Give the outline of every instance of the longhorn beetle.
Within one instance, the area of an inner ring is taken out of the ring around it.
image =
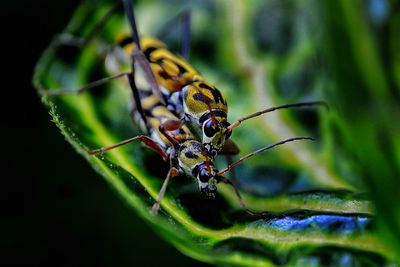
[[[229,184],[233,187],[241,205],[249,214],[257,214],[246,207],[234,182],[222,176],[224,174],[241,162],[255,155],[263,152],[276,146],[289,142],[299,140],[314,140],[310,137],[298,137],[287,139],[271,145],[264,147],[242,157],[222,170],[218,171],[214,165],[214,156],[209,154],[205,146],[192,133],[186,125],[176,128],[174,123],[178,118],[163,105],[151,91],[133,88],[140,97],[138,102],[146,117],[146,123],[144,123],[138,107],[133,108],[133,115],[135,120],[138,125],[144,125],[150,136],[143,135],[134,137],[113,145],[89,151],[89,154],[94,155],[100,154],[125,144],[136,141],[142,142],[151,149],[156,152],[166,161],[170,162],[170,168],[162,186],[155,204],[153,205],[152,212],[157,213],[162,199],[166,191],[170,179],[181,173],[193,178],[197,181],[201,194],[207,198],[214,198],[217,190],[217,184],[221,182]]]
[[[221,171],[217,171],[214,166],[214,158],[218,152],[222,150],[233,129],[246,120],[277,109],[318,105],[325,105],[324,101],[292,104],[270,108],[239,119],[232,124],[227,123],[227,103],[219,90],[210,84],[181,57],[170,52],[163,43],[155,39],[145,38],[140,41],[137,31],[131,0],[123,0],[125,10],[132,32],[131,37],[120,40],[119,45],[125,52],[123,61],[130,61],[131,71],[119,73],[112,76],[91,83],[77,89],[44,90],[47,95],[77,94],[103,84],[111,80],[127,76],[135,104],[131,112],[135,120],[140,124],[144,125],[150,136],[141,135],[123,141],[117,144],[89,151],[90,154],[95,155],[134,141],[142,142],[170,162],[170,168],[152,211],[156,213],[171,177],[175,177],[180,172],[197,179],[200,190],[206,197],[215,197],[217,183],[222,182],[232,185],[243,208],[253,214],[244,204],[236,186],[222,175],[244,160],[279,145],[296,140],[314,140],[310,137],[298,137],[290,138],[257,150],[241,158]],[[134,74],[135,64],[140,66],[151,89],[150,93],[137,88]],[[202,128],[201,143],[197,138],[183,123],[189,122]],[[111,15],[119,5],[115,5],[111,11],[101,20],[90,35],[91,38]],[[83,45],[89,41],[71,38],[67,43],[77,45]],[[150,101],[152,105],[144,105],[144,101]],[[183,54],[188,53],[183,49]],[[120,52],[117,56],[121,56]]]
[[[127,14],[132,33],[119,36],[117,44],[110,49],[106,58],[118,66],[111,68],[113,72],[119,69],[118,65],[129,63],[132,68],[132,72],[122,72],[118,71],[111,76],[91,83],[76,89],[45,90],[46,95],[75,94],[94,88],[111,80],[127,76],[132,87],[136,87],[133,73],[135,62],[142,68],[146,80],[150,86],[154,95],[158,97],[161,103],[178,116],[173,127],[179,128],[185,123],[190,123],[200,133],[200,139],[211,155],[215,155],[222,150],[234,154],[238,152],[237,146],[232,142],[225,142],[230,138],[233,129],[239,126],[242,122],[279,109],[303,107],[320,105],[328,107],[326,103],[322,101],[303,102],[278,106],[265,109],[238,119],[231,124],[227,121],[228,105],[224,96],[216,87],[211,84],[196,70],[186,61],[189,51],[191,35],[190,30],[190,12],[183,12],[166,25],[157,35],[162,37],[169,31],[173,22],[178,19],[182,20],[181,35],[181,56],[170,51],[165,44],[157,38],[139,38],[134,13],[133,11]],[[69,38],[70,43],[83,45],[88,43],[102,26],[119,7],[120,1],[99,22],[85,40],[81,40],[74,38]],[[122,0],[126,10],[133,10],[132,4],[131,0]],[[145,117],[142,110],[139,110],[144,121]],[[135,95],[135,100],[139,97]]]

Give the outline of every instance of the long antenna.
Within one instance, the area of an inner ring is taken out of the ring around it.
[[[328,109],[330,108],[329,107],[327,103],[323,101],[317,101],[313,102],[304,102],[279,106],[270,108],[251,114],[245,117],[239,119],[233,123],[228,127],[227,126],[228,131],[230,131],[234,128],[238,127],[242,122],[247,120],[261,115],[270,112],[280,109],[299,107],[314,106],[319,105],[324,106]]]
[[[131,55],[132,61],[132,71],[131,75],[133,79],[134,68],[134,64],[136,60],[137,61],[144,73],[153,93],[155,94],[163,105],[167,105],[166,104],[163,94],[162,94],[149,62],[143,52],[142,52],[138,33],[136,23],[135,17],[133,9],[132,0],[123,0],[125,12],[132,32],[132,39],[136,46],[136,49],[133,50]]]
[[[310,137],[293,137],[295,138],[290,138],[276,143],[262,148],[257,150],[242,157],[233,163],[229,165],[225,168],[219,171],[216,175],[219,176],[227,172],[237,165],[241,162],[255,155],[263,152],[277,146],[290,142],[298,140],[315,140],[314,138]]]
[[[138,49],[141,50],[136,23],[136,22],[133,10],[132,1],[133,0],[123,0],[124,7],[126,15],[132,31],[132,38]]]

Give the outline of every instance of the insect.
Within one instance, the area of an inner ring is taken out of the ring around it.
[[[113,72],[113,76],[97,81],[75,90],[69,90],[47,91],[51,95],[69,93],[78,93],[95,87],[111,80],[126,76],[130,79],[131,87],[136,87],[135,80],[129,77],[129,73],[121,72],[121,65],[130,64],[134,70],[135,61],[143,71],[145,77],[153,92],[167,108],[177,115],[181,123],[177,122],[173,125],[177,128],[188,122],[211,155],[215,155],[221,151],[231,151],[231,155],[238,152],[235,143],[226,141],[230,138],[233,129],[239,126],[242,122],[279,109],[322,105],[328,107],[324,101],[318,101],[297,103],[268,108],[241,118],[230,124],[227,119],[228,115],[228,104],[221,91],[210,83],[194,68],[186,60],[189,54],[190,38],[190,13],[183,13],[176,18],[182,18],[182,25],[181,56],[168,50],[167,46],[158,39],[145,37],[140,39],[138,33],[134,13],[129,11],[128,15],[132,34],[123,34],[119,37],[116,45],[107,53],[107,62],[112,62],[113,67],[107,68]],[[124,0],[125,10],[132,10],[132,4],[130,0]],[[99,25],[105,22],[118,5],[116,5],[104,18]],[[162,35],[172,27],[169,22],[164,29],[157,35]],[[142,115],[143,120],[146,116]]]
[[[136,24],[134,20],[131,24],[133,28],[133,36],[127,35],[119,39],[118,44],[108,56],[114,58],[113,62],[127,62],[130,56],[136,51],[141,50],[147,59],[140,65],[148,65],[143,68],[147,73],[147,76],[153,76],[158,86],[152,86],[156,95],[160,96],[161,101],[166,103],[167,107],[177,115],[182,122],[189,123],[200,130],[202,142],[208,150],[210,154],[215,155],[223,149],[229,151],[230,147],[223,147],[232,143],[225,143],[230,138],[233,129],[237,127],[244,121],[278,109],[320,105],[327,105],[321,101],[297,103],[270,108],[249,115],[239,119],[231,124],[227,121],[228,111],[228,105],[226,100],[221,91],[210,83],[196,70],[186,61],[185,56],[181,56],[170,51],[166,45],[158,39],[145,37],[141,39],[137,35]],[[182,39],[182,54],[187,56],[188,52],[188,41]],[[188,15],[184,14],[183,22],[189,23]],[[183,32],[187,34],[190,32],[185,25]],[[182,124],[175,124],[178,127]]]
[[[152,208],[152,212],[156,214],[160,207],[160,203],[166,191],[170,179],[181,173],[193,178],[197,181],[200,192],[205,198],[215,198],[217,190],[217,184],[221,182],[229,184],[233,187],[241,205],[249,214],[257,214],[246,207],[240,195],[239,191],[234,183],[230,180],[222,176],[224,174],[241,162],[255,155],[282,144],[298,140],[314,140],[310,137],[298,137],[287,139],[260,149],[253,152],[239,159],[219,172],[216,168],[214,162],[214,156],[210,155],[205,147],[190,130],[185,124],[180,127],[174,127],[177,117],[163,105],[151,91],[135,89],[140,98],[138,102],[146,115],[146,124],[142,123],[142,116],[138,111],[136,106],[134,110],[134,119],[138,125],[144,125],[150,136],[143,135],[134,137],[113,145],[89,151],[89,154],[96,155],[132,142],[137,141],[142,142],[151,149],[157,153],[166,161],[170,162],[170,168],[165,179],[155,203]]]
[[[133,11],[130,0],[124,0],[125,9],[132,31],[131,39],[135,45],[129,50],[130,56],[127,60],[130,64],[133,71],[121,73],[92,83],[75,90],[65,89],[47,91],[47,95],[61,95],[73,93],[79,93],[105,83],[111,80],[125,76],[129,82],[135,104],[131,112],[137,122],[144,125],[149,135],[137,136],[113,145],[88,152],[95,155],[134,141],[142,142],[161,156],[165,160],[170,161],[170,168],[159,194],[157,200],[152,209],[155,214],[158,210],[161,200],[165,193],[170,178],[175,177],[181,172],[196,179],[202,194],[208,197],[214,197],[219,181],[232,185],[243,208],[252,213],[242,201],[237,187],[229,180],[222,175],[244,160],[279,145],[296,140],[312,140],[312,137],[298,137],[290,138],[255,151],[243,157],[218,172],[214,165],[214,157],[223,147],[233,128],[237,127],[243,121],[270,111],[282,108],[322,104],[319,102],[300,103],[276,107],[261,111],[240,119],[231,125],[226,121],[227,113],[227,104],[221,93],[216,88],[211,90],[206,86],[211,86],[192,68],[180,58],[171,55],[172,59],[180,59],[185,71],[178,70],[180,65],[157,62],[156,66],[163,67],[167,64],[171,68],[167,74],[171,74],[170,70],[178,68],[177,78],[186,75],[191,82],[181,87],[182,82],[177,83],[176,94],[170,94],[166,97],[167,88],[158,79],[163,78],[165,83],[173,83],[176,77],[170,76],[166,79],[164,74],[154,75],[154,69],[147,59],[146,54],[152,54],[147,50],[142,48],[138,38]],[[134,70],[135,64],[139,65],[143,71],[152,91],[147,92],[138,89],[135,82]],[[194,121],[195,125],[202,124],[203,137],[199,140],[184,123]],[[173,100],[186,91],[185,87],[189,88],[195,84],[191,102],[187,99],[180,102]],[[185,117],[178,117],[182,108],[189,110],[199,109],[191,115],[185,110]],[[219,109],[214,107],[216,102],[220,103]],[[156,41],[149,39],[149,43],[153,45]],[[204,134],[212,139],[204,140]],[[210,127],[214,129],[211,137]],[[143,39],[144,48],[147,39]],[[152,46],[149,50],[157,51]],[[199,88],[210,91],[208,92],[199,90]],[[163,44],[158,42],[161,50]],[[217,139],[216,133],[221,133]],[[164,54],[164,59],[169,57]]]

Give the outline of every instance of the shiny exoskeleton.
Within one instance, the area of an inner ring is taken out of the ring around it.
[[[211,155],[216,155],[224,145],[226,140],[231,135],[231,131],[227,128],[230,125],[227,120],[228,107],[225,99],[221,92],[214,86],[205,80],[206,79],[180,56],[170,51],[164,43],[154,38],[145,37],[140,39],[140,45],[143,53],[148,61],[168,109],[175,113],[180,119],[193,125],[195,129],[200,129],[202,142]],[[121,36],[118,41],[118,45],[112,50],[108,56],[108,60],[114,63],[129,63],[129,56],[137,48],[130,36]],[[114,67],[116,72],[121,71],[121,68]]]
[[[120,64],[128,64],[131,68],[131,56],[140,48],[146,62],[141,63],[150,67],[151,74],[147,73],[147,76],[153,76],[159,88],[152,92],[161,98],[160,101],[164,102],[168,109],[178,116],[183,122],[190,123],[210,155],[214,156],[222,150],[232,152],[229,154],[235,154],[239,151],[233,142],[228,143],[226,142],[232,134],[232,129],[237,127],[244,121],[278,109],[322,105],[327,106],[325,102],[319,101],[290,104],[269,108],[249,115],[238,120],[231,124],[227,121],[228,105],[226,100],[220,90],[211,84],[182,57],[170,51],[164,43],[157,39],[148,37],[144,37],[140,39],[140,47],[135,43],[133,38],[128,35],[121,34],[117,40],[117,44],[109,53],[107,57],[107,61],[112,63],[109,69],[116,73],[120,73],[125,68]],[[136,40],[139,40],[138,35]]]
[[[194,177],[197,181],[199,186],[200,192],[207,197],[215,197],[216,185],[220,180],[216,176],[217,171],[214,166],[214,158],[209,156],[203,144],[197,140],[188,127],[184,125],[176,129],[170,130],[166,129],[162,130],[163,125],[167,125],[171,121],[176,121],[177,117],[163,105],[160,102],[150,91],[139,90],[142,106],[146,117],[147,123],[146,127],[149,131],[150,136],[166,153],[171,161],[171,165],[176,167],[183,173],[190,177]],[[135,111],[134,117],[138,124],[142,124],[142,119],[139,113]]]
[[[157,212],[162,198],[165,193],[170,178],[182,173],[196,179],[201,193],[207,197],[214,198],[217,189],[216,185],[220,182],[232,185],[242,207],[251,213],[241,199],[239,192],[233,182],[221,176],[244,160],[277,146],[289,142],[297,140],[313,140],[309,137],[298,137],[290,138],[262,148],[242,157],[222,170],[217,171],[214,165],[214,156],[219,152],[230,153],[222,150],[226,145],[232,130],[246,120],[277,109],[322,104],[318,102],[300,103],[271,108],[243,117],[230,125],[227,121],[227,102],[219,90],[209,83],[192,67],[181,57],[169,51],[165,44],[154,38],[143,38],[139,41],[130,0],[123,0],[128,19],[133,33],[119,38],[118,45],[111,49],[106,58],[106,67],[108,71],[116,74],[91,83],[76,89],[68,89],[64,88],[55,90],[43,89],[43,93],[48,96],[75,94],[94,88],[118,78],[127,77],[133,98],[131,110],[134,120],[149,134],[134,137],[113,145],[89,151],[92,156],[134,141],[140,141],[156,152],[165,160],[170,161],[170,168],[153,208],[153,212]],[[135,86],[140,84],[135,74],[135,63],[138,63],[147,78],[147,86]],[[78,38],[68,45],[80,44],[82,39]],[[115,6],[105,17],[106,18],[119,6]],[[190,128],[184,124],[187,122],[195,126]],[[198,130],[200,134],[195,135],[191,129]],[[107,19],[102,19],[100,24],[104,24]],[[95,27],[95,31],[100,27]]]
[[[217,188],[217,184],[221,182],[229,184],[233,187],[241,205],[248,212],[252,214],[255,213],[248,209],[242,200],[239,192],[235,185],[229,180],[221,175],[224,174],[241,162],[257,154],[261,153],[274,147],[289,142],[299,140],[313,140],[309,137],[300,137],[290,138],[262,148],[242,157],[222,170],[218,171],[214,164],[214,156],[210,155],[206,148],[189,129],[186,125],[173,125],[180,122],[176,116],[162,104],[158,98],[154,95],[150,89],[141,89],[135,88],[138,92],[140,100],[138,103],[144,112],[144,117],[139,111],[138,107],[133,107],[133,117],[137,124],[141,126],[143,131],[149,132],[149,137],[145,136],[139,136],[123,141],[118,144],[90,151],[92,155],[103,153],[118,146],[126,144],[133,141],[141,141],[152,149],[160,154],[164,159],[170,161],[170,169],[168,173],[152,211],[155,213],[158,211],[161,200],[166,190],[169,179],[175,176],[180,172],[196,179],[202,195],[208,198],[215,198]]]

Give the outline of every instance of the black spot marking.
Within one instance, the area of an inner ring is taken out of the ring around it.
[[[126,36],[126,37],[119,41],[118,45],[123,48],[128,45],[134,42],[133,41],[133,40],[131,36]]]
[[[219,103],[220,102],[225,105],[226,104],[223,97],[222,96],[222,95],[219,90],[215,88],[215,89],[210,92],[212,93],[216,103]]]
[[[148,47],[144,52],[145,55],[148,60],[150,59],[151,53],[158,49],[159,48],[153,47]]]
[[[199,83],[199,87],[202,88],[206,89],[211,91],[212,90],[214,89],[208,85],[204,83]]]
[[[200,101],[206,104],[209,104],[213,101],[210,98],[200,93],[197,93],[193,95],[193,99],[197,101]]]
[[[171,79],[170,78],[170,77],[167,73],[163,71],[159,71],[158,74],[159,75],[165,80]]]
[[[187,151],[186,153],[185,151],[185,156],[188,158],[194,159],[198,159],[198,156],[191,151]]]
[[[178,63],[174,62],[178,68],[179,70],[180,75],[182,75],[187,72],[188,72],[187,69],[186,69],[181,65]]]
[[[204,83],[200,83],[199,86],[201,88],[209,90],[213,96],[213,99],[214,97],[216,103],[222,102],[221,103],[225,104],[225,102],[222,96],[222,95],[218,89],[214,87],[210,87],[210,86]]]

